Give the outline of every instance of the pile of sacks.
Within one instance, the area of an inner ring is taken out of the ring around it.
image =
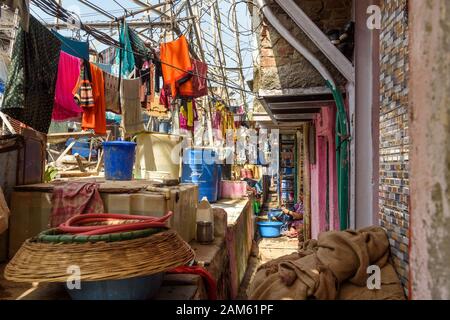
[[[249,298],[255,300],[303,300],[308,299],[331,300],[405,300],[403,288],[393,266],[389,260],[389,242],[384,230],[379,227],[371,227],[355,231],[333,231],[322,233],[317,240],[307,241],[300,252],[274,260],[260,267],[257,272],[249,290]],[[368,281],[371,274],[368,274],[368,266],[377,265],[381,270],[381,289],[369,290]]]

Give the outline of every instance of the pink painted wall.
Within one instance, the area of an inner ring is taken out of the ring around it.
[[[337,186],[335,132],[334,133],[335,121],[335,115],[336,109],[334,105],[330,107],[323,107],[320,114],[315,117],[314,124],[316,131],[316,164],[310,164],[311,176],[311,211],[312,215],[311,220],[312,238],[317,238],[319,233],[330,230],[339,230],[339,221],[337,199]],[[327,174],[327,141],[328,143],[329,197],[329,224],[327,223],[326,212],[326,200]]]

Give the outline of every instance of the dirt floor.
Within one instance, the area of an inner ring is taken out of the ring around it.
[[[257,271],[258,267],[272,260],[298,251],[298,238],[293,239],[284,237],[270,239],[264,238],[256,240],[253,245],[252,254],[249,259],[248,267],[243,281],[241,285],[237,299],[240,300],[244,300],[248,299],[248,291],[252,281]]]

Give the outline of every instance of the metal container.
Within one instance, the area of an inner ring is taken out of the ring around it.
[[[197,241],[202,244],[206,244],[210,243],[214,241],[214,234],[213,223],[210,221],[198,221],[197,224]]]

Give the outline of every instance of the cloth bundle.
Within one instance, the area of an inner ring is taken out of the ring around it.
[[[61,185],[55,185],[52,196],[52,201],[53,205],[50,220],[50,227],[56,227],[68,220],[70,218],[77,215],[85,213],[104,213],[104,207],[102,199],[99,192],[99,185],[95,183],[75,182],[72,182]]]
[[[402,287],[393,267],[389,262],[389,243],[385,231],[379,227],[371,227],[355,231],[334,231],[322,233],[317,241],[313,239],[305,244],[304,249],[297,253],[274,260],[260,267],[256,274],[249,293],[250,299],[259,300],[294,300],[317,299],[321,300],[350,299],[387,299],[404,300],[404,293]],[[381,269],[381,290],[368,290],[367,285],[368,276],[367,268],[371,265],[378,265]]]

